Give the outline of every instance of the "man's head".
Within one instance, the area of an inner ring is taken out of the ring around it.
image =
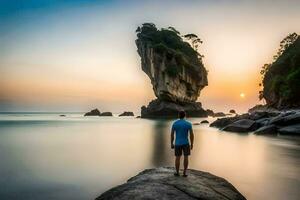
[[[179,111],[178,115],[180,119],[184,119],[186,115],[185,111]]]

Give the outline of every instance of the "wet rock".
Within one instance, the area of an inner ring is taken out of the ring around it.
[[[97,109],[95,109],[91,110],[91,111],[84,114],[84,116],[100,116],[101,112]]]
[[[111,189],[107,191],[97,198],[96,200],[151,200],[193,200],[197,199],[206,200],[245,200],[245,198],[234,186],[224,179],[213,175],[209,173],[195,170],[188,170],[188,178],[173,176],[174,168],[160,167],[162,168],[150,169],[146,170],[131,178],[126,183]]]
[[[265,126],[269,124],[270,118],[262,118],[257,120],[256,119],[256,123],[260,126],[258,127],[262,127]]]
[[[241,114],[243,115],[239,115],[232,117],[219,118],[215,121],[210,124],[210,127],[216,127],[221,129],[230,124],[241,119],[249,119],[249,114]]]
[[[58,116],[62,117],[66,117],[66,115],[62,114]]]
[[[298,125],[287,126],[279,129],[279,133],[283,135],[295,135],[300,136],[300,124],[296,124]]]
[[[300,123],[300,112],[284,112],[279,115],[271,119],[269,123],[272,124],[284,126],[291,125],[295,124]]]
[[[236,132],[240,132],[240,133],[253,131],[258,128],[257,127],[254,120],[246,119],[243,119],[236,121],[228,125],[222,129],[223,131]]]
[[[273,134],[271,135],[276,134],[278,133],[278,128],[274,125],[266,125],[268,126],[264,126],[256,130],[254,133],[258,135],[268,135]]]
[[[132,112],[126,111],[121,114],[118,116],[134,116],[134,113]]]

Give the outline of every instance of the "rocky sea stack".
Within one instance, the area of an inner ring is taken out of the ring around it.
[[[153,100],[147,107],[143,105],[142,109],[141,116],[145,118],[158,117],[176,117],[179,110],[185,110],[190,117],[206,117],[207,115],[206,111],[202,108],[201,103],[196,102],[201,90],[208,85],[207,76],[207,72],[202,62],[202,55],[198,54],[197,47],[202,42],[195,34],[188,34],[184,36],[180,36],[180,33],[172,27],[165,29],[157,29],[155,25],[151,23],[146,23],[137,29],[137,38],[136,43],[141,60],[142,70],[147,74],[151,81],[155,95],[157,99]]]
[[[155,200],[159,199],[168,200],[192,200],[196,199],[207,200],[245,200],[246,198],[232,185],[224,179],[205,172],[193,170],[188,170],[189,176],[186,178],[173,176],[174,168],[160,167],[162,168],[150,169],[146,170],[131,178],[124,184],[111,189],[99,196],[96,200],[112,200],[116,199],[121,200],[126,200],[130,199],[135,200]]]

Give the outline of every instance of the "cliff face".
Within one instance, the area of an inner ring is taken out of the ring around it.
[[[155,94],[157,98],[170,101],[177,102],[195,102],[199,96],[202,89],[208,84],[207,79],[206,71],[202,64],[195,66],[196,70],[190,70],[185,67],[181,65],[176,61],[175,57],[168,57],[167,52],[158,52],[148,43],[138,39],[136,43],[141,60],[142,70],[147,74],[151,81],[153,88]],[[177,69],[177,73],[173,74],[168,71],[170,66],[175,69]]]
[[[208,85],[206,68],[205,70],[201,60],[201,56],[195,49],[191,47],[189,43],[184,41],[177,31],[173,28],[158,30],[154,24],[143,24],[143,26],[137,30],[137,38],[136,43],[141,60],[142,70],[149,76],[155,94],[158,99],[181,103],[191,102],[195,102],[199,96],[202,89]],[[196,35],[193,35],[199,40]],[[194,39],[195,44],[196,39]]]
[[[279,109],[284,108],[300,107],[300,45],[300,39],[298,36],[297,39],[283,51],[281,55],[269,66],[265,74],[263,81],[263,96],[268,106],[274,107]]]

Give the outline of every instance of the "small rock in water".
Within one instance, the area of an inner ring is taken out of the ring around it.
[[[118,116],[134,116],[134,113],[129,111],[126,111],[124,112]]]
[[[200,122],[202,123],[200,124],[206,123],[210,123],[206,120],[204,120]]]
[[[236,111],[233,109],[232,108],[229,112],[229,113],[234,114],[236,114]]]
[[[62,114],[58,116],[62,117],[66,117],[66,115]]]
[[[91,111],[84,114],[84,116],[100,116],[101,112],[97,109],[95,109],[91,110]]]

